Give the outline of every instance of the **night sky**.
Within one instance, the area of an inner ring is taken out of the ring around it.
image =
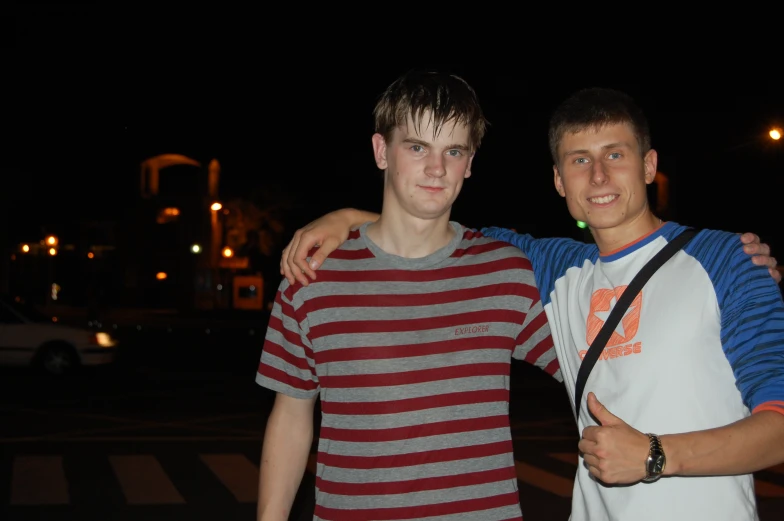
[[[491,125],[452,216],[470,226],[500,225],[543,236],[571,234],[575,227],[554,187],[546,134],[549,114],[559,101],[578,88],[593,86],[619,87],[635,97],[648,115],[661,170],[671,177],[675,217],[684,224],[759,233],[784,260],[781,208],[784,164],[784,140],[775,143],[766,136],[770,126],[784,126],[783,82],[761,68],[686,69],[670,64],[613,68],[611,60],[541,61],[543,66],[524,66],[525,55],[495,63],[433,46],[423,53],[378,34],[375,43],[336,44],[310,31],[271,36],[272,19],[257,25],[241,13],[216,19],[208,13],[177,19],[171,14],[105,11],[82,7],[39,7],[15,12],[16,32],[5,38],[4,83],[12,92],[3,96],[3,209],[10,226],[6,240],[35,240],[40,227],[87,219],[123,219],[137,196],[139,162],[162,152],[181,153],[205,162],[217,157],[222,166],[221,194],[226,198],[272,184],[295,193],[305,205],[301,219],[307,221],[331,209],[350,206],[379,211],[381,199],[380,175],[371,157],[372,111],[377,95],[403,71],[416,67],[441,68],[464,76],[476,89]]]

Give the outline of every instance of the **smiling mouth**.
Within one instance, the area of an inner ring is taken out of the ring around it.
[[[420,188],[430,192],[438,192],[444,190],[444,188],[442,187],[438,187],[424,186],[420,185]]]
[[[607,204],[617,199],[619,195],[604,195],[606,196],[588,198],[588,201],[594,204]]]

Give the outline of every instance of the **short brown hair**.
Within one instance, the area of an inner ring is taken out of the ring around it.
[[[648,122],[642,111],[630,96],[620,91],[604,88],[590,88],[578,91],[560,104],[551,117],[549,128],[549,146],[554,163],[558,165],[558,145],[566,133],[574,133],[590,128],[595,128],[611,124],[626,123],[630,125],[638,143],[641,155],[645,155],[651,149],[651,140]]]
[[[417,126],[421,125],[423,113],[428,112],[432,115],[434,131],[438,131],[444,123],[454,120],[467,126],[469,130],[469,146],[473,152],[478,149],[484,136],[487,124],[474,89],[463,79],[455,75],[437,72],[417,71],[410,71],[399,78],[388,87],[381,96],[374,110],[375,124],[375,131],[384,136],[386,141],[390,141],[395,128],[405,124],[409,115]]]

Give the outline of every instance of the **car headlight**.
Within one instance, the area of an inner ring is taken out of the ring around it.
[[[103,347],[110,347],[115,346],[116,342],[108,333],[104,332],[98,332],[93,335],[93,343]]]

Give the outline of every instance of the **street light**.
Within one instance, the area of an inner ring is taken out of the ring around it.
[[[216,212],[222,209],[222,204],[219,202],[215,202],[210,206],[211,210]]]
[[[46,237],[46,244],[51,247],[52,247],[56,246],[58,241],[57,237],[53,235],[50,235]]]
[[[751,145],[758,145],[756,146],[765,145],[771,145],[767,138],[775,142],[780,140],[783,134],[782,128],[774,127],[768,131],[766,138],[761,135],[761,134],[750,140],[728,148],[727,151],[735,151],[739,149],[745,148]]]

